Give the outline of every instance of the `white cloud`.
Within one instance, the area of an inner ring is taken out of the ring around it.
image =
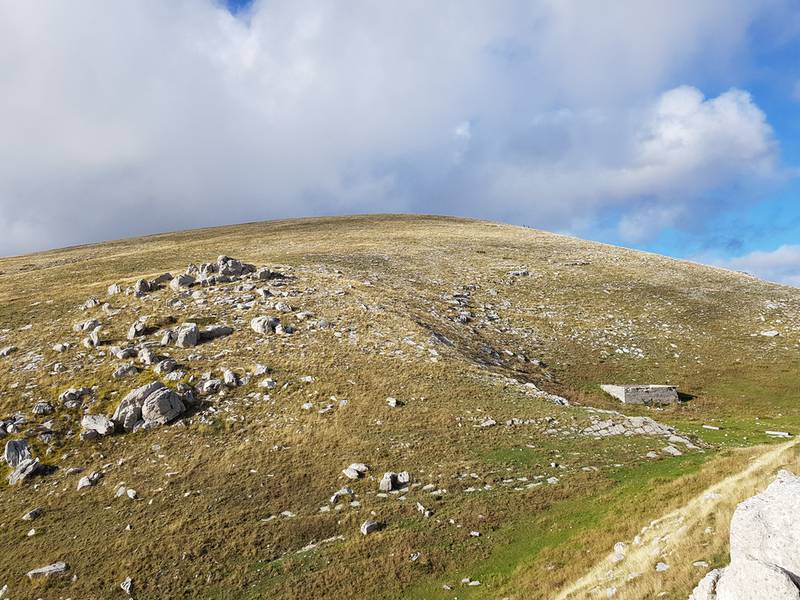
[[[321,3],[304,0],[259,0],[238,19],[212,0],[115,3],[84,0],[77,2],[0,2],[0,254],[154,231],[283,216],[343,212],[413,211],[469,214],[549,227],[579,229],[596,217],[619,213],[621,230],[635,239],[654,217],[669,223],[706,195],[767,177],[776,169],[776,148],[764,115],[745,92],[734,90],[706,100],[697,89],[675,85],[701,76],[716,86],[735,78],[740,58],[748,53],[752,22],[785,9],[781,1],[680,0],[661,7],[635,0],[597,4],[566,0],[494,4],[481,2]]]
[[[641,241],[666,226],[680,224],[681,218],[720,205],[707,194],[754,182],[768,182],[777,175],[777,150],[772,131],[764,115],[745,91],[733,89],[711,99],[705,99],[699,90],[686,85],[664,92],[650,106],[587,111],[580,113],[564,111],[539,116],[528,135],[545,140],[545,152],[530,152],[515,163],[497,159],[497,170],[485,178],[496,186],[491,195],[506,203],[509,210],[527,210],[530,197],[538,198],[538,205],[552,222],[574,226],[576,210],[590,217],[603,210],[625,210],[618,224],[621,236],[632,241]],[[552,152],[559,140],[569,140],[560,152]]]
[[[767,280],[794,286],[800,287],[800,245],[785,244],[772,251],[754,251],[748,254],[726,260],[712,261],[716,265],[739,271],[743,271]]]

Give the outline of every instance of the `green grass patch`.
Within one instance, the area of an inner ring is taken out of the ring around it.
[[[571,547],[580,535],[581,544],[589,549],[592,530],[606,531],[639,522],[632,519],[631,506],[641,508],[647,505],[657,488],[681,476],[698,471],[708,458],[710,454],[689,454],[680,456],[610,470],[606,484],[591,486],[597,490],[580,497],[557,502],[545,510],[528,518],[507,525],[486,538],[493,546],[490,558],[460,566],[445,575],[437,576],[435,581],[424,581],[401,596],[408,599],[423,599],[443,597],[443,584],[448,583],[457,589],[458,598],[496,598],[500,588],[510,583],[515,576],[532,569],[539,571],[547,570],[547,565],[537,564],[543,551],[547,548],[549,558],[558,554],[558,550]],[[481,587],[463,587],[459,582],[466,577],[481,581]],[[662,503],[652,503],[651,509],[657,512],[661,510]]]

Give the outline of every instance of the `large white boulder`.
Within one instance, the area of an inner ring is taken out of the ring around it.
[[[173,420],[186,410],[182,396],[163,385],[160,381],[156,381],[131,391],[120,403],[111,419],[124,431],[129,432],[142,428],[153,428]]]
[[[800,591],[786,572],[778,566],[759,561],[740,558],[736,563],[732,562],[730,566],[724,570],[716,585],[716,600],[752,600],[761,598],[772,600],[800,600]]]
[[[731,562],[728,567],[711,571],[699,583],[688,600],[750,600],[763,598],[773,600],[800,600],[800,521],[796,518],[800,510],[800,477],[784,470],[779,472],[775,480],[762,492],[738,504],[731,521],[730,534],[730,550]]]
[[[731,561],[735,562],[741,559],[754,559],[765,563],[779,566],[793,575],[796,581],[800,581],[800,510],[800,477],[782,469],[777,477],[763,492],[746,500],[738,505],[731,520],[730,535],[730,547]]]

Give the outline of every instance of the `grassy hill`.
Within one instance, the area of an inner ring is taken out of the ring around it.
[[[553,598],[655,518],[675,509],[768,451],[766,430],[800,431],[800,291],[724,270],[518,227],[452,218],[396,216],[367,216],[267,222],[167,234],[0,259],[0,345],[18,349],[0,360],[0,419],[19,414],[25,418],[5,439],[28,439],[34,455],[55,470],[17,485],[0,487],[0,581],[15,598],[123,598],[119,583],[131,576],[136,598]],[[118,360],[110,347],[145,344],[178,362],[184,384],[194,387],[230,368],[246,384],[196,396],[198,402],[177,422],[155,429],[80,441],[82,413],[110,415],[129,390],[163,377],[136,359]],[[283,274],[269,281],[246,280],[177,292],[167,287],[142,295],[105,296],[108,286],[183,272],[188,265],[214,261],[224,254]],[[690,562],[726,563],[724,534],[688,545],[665,573],[645,570],[624,597],[652,597],[653,590],[684,599],[701,574]],[[684,402],[667,408],[625,407],[599,390],[599,383],[669,383],[679,386]],[[584,431],[599,420],[623,418],[597,409],[653,418],[692,444],[680,445],[662,435],[618,435],[599,438]],[[235,333],[191,348],[161,347],[157,330],[188,323],[229,325]],[[291,335],[258,335],[248,324],[262,314],[297,328]],[[72,325],[92,317],[102,323],[102,345],[86,348]],[[26,571],[61,560],[70,566],[65,576],[28,581]],[[411,482],[383,495],[378,482],[386,471],[409,471]],[[92,388],[80,407],[68,409],[57,399],[66,389]],[[152,332],[129,343],[127,329],[139,318],[146,319]],[[370,467],[365,477],[350,482],[341,470],[358,461]],[[79,478],[95,470],[104,474],[98,485],[76,491]],[[370,518],[383,528],[364,537],[358,527]],[[130,362],[138,373],[116,380],[113,371]],[[121,482],[139,493],[135,500],[114,495]],[[51,403],[54,413],[36,416],[31,409],[42,400]],[[354,495],[331,505],[329,497],[345,485]],[[20,517],[39,505],[46,511],[33,522]],[[789,450],[774,460],[792,466],[798,458]],[[92,295],[109,307],[79,308]],[[668,445],[680,447],[679,457],[662,451]],[[58,342],[72,344],[64,353],[52,349]],[[266,376],[276,381],[273,389],[259,385]]]

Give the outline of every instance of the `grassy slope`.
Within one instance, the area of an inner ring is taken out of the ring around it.
[[[23,489],[0,489],[0,546],[15,550],[0,555],[0,583],[25,591],[24,571],[62,558],[79,577],[36,584],[40,597],[111,598],[126,575],[134,577],[139,598],[174,597],[415,597],[492,596],[501,590],[512,597],[546,598],[663,510],[684,501],[752,454],[724,450],[766,441],[764,429],[799,430],[798,319],[800,292],[733,273],[526,229],[455,219],[407,217],[357,217],[264,223],[176,233],[0,260],[0,335],[0,346],[15,343],[21,351],[0,362],[0,411],[23,411],[73,385],[98,384],[96,410],[109,410],[136,381],[111,382],[114,360],[82,355],[82,349],[58,355],[49,349],[56,341],[78,341],[70,326],[88,315],[76,309],[90,294],[101,297],[110,283],[173,271],[226,254],[259,264],[292,266],[297,294],[289,303],[332,321],[333,329],[258,342],[245,323],[264,309],[238,314],[213,304],[175,312],[163,302],[171,293],[159,292],[155,301],[113,300],[124,311],[109,323],[112,341],[121,341],[128,326],[140,313],[186,320],[193,315],[235,324],[236,335],[199,348],[203,358],[190,364],[196,374],[226,365],[244,371],[258,361],[271,365],[277,381],[294,383],[267,403],[247,400],[248,387],[219,400],[220,416],[211,426],[196,423],[86,444],[76,443],[77,415],[60,412],[54,418],[62,434],[49,450],[40,442],[35,449],[52,464],[97,469],[107,464],[104,484],[80,494],[64,469]],[[587,416],[578,408],[559,408],[500,384],[498,375],[533,381],[580,404],[619,408],[596,390],[600,381],[672,382],[695,398],[681,406],[664,410],[630,409],[694,433],[714,446],[706,452],[648,462],[642,455],[665,445],[662,439],[639,438],[603,440],[546,435],[541,427],[475,429],[472,420],[490,414],[501,423],[512,417],[581,423]],[[376,498],[376,479],[354,482],[362,508],[320,515],[318,509],[343,482],[338,471],[356,459],[371,464],[374,477],[386,470],[410,470],[417,481],[448,489],[439,501],[415,488],[405,500]],[[480,318],[480,304],[492,304],[500,319],[486,324],[456,325],[442,296],[472,284],[473,312]],[[347,408],[322,416],[299,408],[308,399],[323,400],[332,395],[349,400]],[[28,350],[44,354],[43,366],[62,361],[70,372],[51,376],[46,368],[23,372]],[[518,492],[506,479],[558,475],[561,483]],[[35,504],[49,507],[32,538],[19,516]],[[142,502],[113,501],[113,485],[120,480],[138,488]],[[364,539],[356,528],[373,511],[388,527]],[[339,535],[345,538],[303,555],[295,552],[312,541]],[[417,498],[436,509],[434,519],[423,520],[413,508]],[[545,369],[503,354],[507,349],[544,361]],[[482,580],[483,586],[466,591],[457,585],[464,575]],[[506,272],[522,265],[532,274],[509,283]],[[431,344],[430,331],[447,335],[454,347]],[[400,411],[385,407],[387,395],[407,401]],[[284,510],[298,514],[294,519],[263,520]],[[489,483],[493,490],[466,494],[465,488]],[[752,335],[767,329],[780,330],[777,339]],[[717,433],[700,428],[704,422],[723,426]],[[298,385],[299,376],[314,375],[314,384]],[[146,370],[137,381],[154,377]]]

